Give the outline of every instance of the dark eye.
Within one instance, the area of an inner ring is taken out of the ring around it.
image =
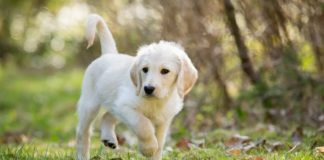
[[[148,69],[149,68],[145,67],[141,70],[145,73],[149,72],[148,71]]]
[[[161,75],[162,73],[163,75],[168,73],[171,72],[167,69],[162,69],[161,71]]]

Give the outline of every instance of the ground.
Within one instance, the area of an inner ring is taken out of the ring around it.
[[[260,147],[244,152],[229,152],[226,146],[221,140],[216,140],[215,144],[207,144],[202,148],[198,147],[186,148],[179,148],[175,146],[167,146],[164,152],[164,160],[181,159],[206,159],[229,160],[235,159],[250,160],[276,160],[280,159],[284,160],[288,159],[307,160],[319,160],[324,158],[324,155],[316,152],[307,143],[300,146],[295,150],[291,152],[289,152],[288,144],[284,144],[283,148],[279,149],[276,151],[269,152],[265,149]],[[1,145],[0,150],[0,159],[37,159],[41,160],[48,159],[74,159],[75,154],[75,150],[73,145],[65,143],[51,143],[44,141],[35,141],[35,142],[22,145]],[[118,151],[108,149],[99,143],[98,137],[93,137],[94,141],[92,145],[91,156],[93,160],[114,159],[146,159],[138,153],[135,147],[127,148],[129,147],[123,147]],[[218,132],[216,131],[215,136],[219,136],[224,133]],[[212,138],[212,135],[209,135],[208,139]],[[223,137],[227,137],[224,134]]]

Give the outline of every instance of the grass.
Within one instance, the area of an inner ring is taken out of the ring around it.
[[[229,160],[241,159],[244,160],[252,160],[257,159],[261,157],[267,160],[287,160],[285,159],[294,160],[319,160],[324,158],[324,156],[316,154],[314,151],[304,148],[302,148],[298,151],[290,153],[286,151],[281,151],[270,153],[268,153],[263,150],[257,149],[252,151],[248,153],[244,153],[238,156],[235,156],[227,153],[223,145],[221,144],[217,144],[212,147],[204,148],[180,149],[173,149],[171,150],[169,146],[164,152],[164,160],[183,159],[189,159],[193,160],[200,159],[204,160],[206,159]],[[41,142],[38,144],[14,145],[0,145],[0,160],[15,159],[32,159],[39,160],[70,159],[74,159],[75,152],[74,147],[69,146],[65,145],[54,144],[45,142]],[[135,148],[129,149],[123,148],[118,151],[114,151],[105,148],[98,143],[92,145],[91,154],[91,159],[95,160],[114,159],[140,159],[146,159],[138,153]]]
[[[83,71],[78,69],[68,71],[43,74],[29,74],[14,69],[6,70],[0,68],[0,142],[0,160],[15,159],[57,160],[64,159],[74,159],[75,151],[74,140],[76,120],[75,109],[76,102],[79,96]],[[316,141],[317,145],[324,145],[324,137],[319,135],[315,130],[307,129],[302,145],[292,152],[288,152],[291,145],[290,135],[292,131],[288,130],[279,132],[270,132],[265,126],[258,129],[246,129],[237,131],[220,129],[213,131],[202,137],[205,141],[205,148],[193,147],[189,149],[178,148],[175,144],[181,137],[174,136],[165,149],[164,156],[164,160],[185,159],[206,159],[229,160],[233,159],[252,160],[260,158],[270,160],[285,159],[311,160],[324,159],[323,155],[316,154],[312,146]],[[286,147],[277,151],[270,153],[263,148],[258,148],[236,155],[229,154],[226,147],[223,142],[235,133],[250,136],[253,140],[264,139],[284,142]],[[124,144],[119,151],[115,151],[107,149],[100,144],[99,140],[98,131],[95,131],[91,151],[91,155],[93,160],[108,159],[146,159],[137,152],[136,146],[127,147]],[[10,140],[10,135],[23,135],[27,137],[27,141],[19,140]],[[183,127],[178,126],[179,130],[186,131]]]

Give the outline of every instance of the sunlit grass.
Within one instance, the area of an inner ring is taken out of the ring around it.
[[[176,149],[178,148],[170,149],[166,149],[164,152],[164,160],[184,159],[195,160],[199,159],[206,160],[210,159],[225,160],[235,160],[239,159],[246,160],[253,160],[259,158],[266,160],[287,160],[285,159],[294,160],[318,160],[324,158],[324,156],[317,154],[311,150],[299,150],[295,152],[290,153],[286,151],[280,151],[276,152],[268,153],[263,150],[258,149],[248,153],[243,153],[237,156],[228,154],[224,148],[220,143],[214,146],[209,148]],[[49,159],[75,159],[75,151],[74,147],[69,146],[65,145],[53,144],[46,144],[13,145],[0,146],[0,160],[15,159],[34,159],[38,160]],[[97,160],[112,159],[125,159],[144,160],[145,158],[138,153],[136,149],[131,149],[123,148],[117,151],[115,150],[108,149],[99,144],[93,144],[91,151],[91,159]]]

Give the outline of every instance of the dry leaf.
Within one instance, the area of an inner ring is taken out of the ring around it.
[[[277,141],[278,142],[268,143],[267,147],[266,145],[266,149],[269,153],[270,152],[276,151],[283,147],[283,144],[281,142]]]
[[[320,153],[323,154],[324,152],[324,146],[320,146],[322,147],[316,147],[315,149],[316,153]]]
[[[250,143],[244,146],[243,145],[243,150],[246,152],[257,147],[257,143],[251,142]]]
[[[237,135],[232,136],[229,140],[225,141],[224,143],[226,147],[231,147],[229,148],[236,146],[242,145],[251,141],[251,139],[249,137],[236,134]]]
[[[233,148],[226,151],[226,152],[231,155],[236,156],[242,155],[240,154],[242,153],[241,149],[237,148]]]
[[[243,160],[263,160],[265,159],[259,156],[249,156],[246,158],[240,159]]]
[[[184,138],[183,138],[179,140],[176,145],[178,148],[182,148],[189,149],[190,147],[190,143],[188,139]]]
[[[255,157],[254,160],[264,160],[264,158],[257,156],[259,157]]]

